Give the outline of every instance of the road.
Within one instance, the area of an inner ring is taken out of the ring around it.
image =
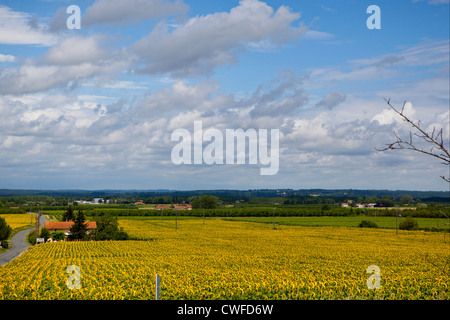
[[[35,228],[28,228],[30,229],[23,230],[14,235],[11,239],[10,244],[11,248],[6,251],[0,255],[0,266],[5,264],[9,262],[15,258],[21,255],[24,251],[30,247],[26,240],[26,235]],[[42,215],[40,219],[40,226],[44,226],[45,222],[45,217]]]

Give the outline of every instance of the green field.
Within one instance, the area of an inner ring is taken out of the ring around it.
[[[395,217],[373,217],[353,216],[343,217],[321,216],[319,217],[275,217],[275,219],[272,217],[242,217],[224,218],[225,220],[238,221],[243,221],[265,223],[283,225],[314,226],[330,226],[353,227],[357,227],[362,220],[368,220],[376,223],[379,228],[396,228],[396,221]],[[449,230],[450,226],[444,224],[449,223],[449,219],[431,218],[414,218],[418,223],[419,229],[425,229]],[[398,219],[398,224],[406,218],[402,217]]]
[[[389,216],[378,216],[376,217],[371,214],[366,216],[361,215],[349,216],[301,216],[285,217],[275,216],[275,224],[280,225],[318,226],[330,226],[353,227],[358,227],[359,223],[364,220],[368,220],[376,223],[379,228],[383,228],[396,229],[396,221],[395,217]],[[418,223],[419,229],[425,230],[442,231],[450,229],[449,220],[445,218],[431,218],[413,217]],[[153,216],[133,216],[119,215],[118,219],[131,219],[142,220],[155,219],[174,220],[176,216],[170,215],[163,211],[159,211]],[[243,221],[273,224],[274,220],[272,216],[258,217],[250,217],[221,217],[225,220],[236,221]],[[58,220],[62,217],[64,210],[47,210],[42,213],[52,216],[51,218]],[[202,219],[202,217],[184,216],[182,212],[178,217],[178,220],[189,219]],[[397,222],[399,223],[405,219],[405,217],[400,217]],[[114,214],[114,209],[110,209],[109,214]],[[118,212],[123,209],[116,209]],[[84,213],[90,213],[88,210]],[[93,218],[88,216],[88,219]]]
[[[244,217],[222,217],[221,220],[255,222],[269,224],[281,225],[304,226],[324,226],[347,227],[358,227],[360,222],[364,220],[368,220],[376,223],[379,228],[396,229],[396,221],[395,217],[376,217],[350,216],[339,217],[327,216],[321,216],[319,217],[274,217]],[[444,218],[414,218],[418,223],[419,229],[426,230],[441,231],[450,230],[449,220]],[[131,216],[129,217],[123,216],[117,219],[136,220],[175,220],[175,216]],[[178,216],[178,221],[194,219],[202,219],[201,217],[183,216]],[[405,217],[399,217],[398,223],[405,220]],[[207,220],[217,218],[204,218]]]

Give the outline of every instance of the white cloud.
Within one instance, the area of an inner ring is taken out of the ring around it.
[[[323,99],[316,103],[315,107],[324,107],[330,109],[345,101],[346,96],[344,92],[339,91],[335,91],[326,94]]]
[[[321,31],[311,30],[307,30],[303,36],[302,37],[303,39],[308,40],[328,40],[334,37],[334,35],[330,33]]]
[[[402,119],[394,110],[390,109],[384,109],[383,111],[372,118],[371,121],[376,121],[381,125],[388,125],[394,123],[401,124],[405,122]],[[411,102],[408,101],[404,103],[404,104],[401,108],[399,107],[396,108],[400,111],[403,109],[403,113],[410,119],[414,121],[415,121],[415,111],[413,107]]]
[[[16,57],[11,55],[8,55],[0,54],[0,62],[14,62],[16,59]]]
[[[33,24],[28,23],[33,18],[29,14],[22,12],[14,11],[8,7],[0,5],[0,44],[4,44],[35,45],[50,46],[56,43],[57,39],[54,35],[47,33],[44,28],[33,28]]]
[[[18,68],[0,69],[0,93],[16,95],[26,93],[44,91],[56,88],[65,88],[72,89],[78,86],[80,82],[87,81],[96,76],[106,75],[111,76],[117,73],[122,73],[130,65],[132,58],[123,50],[111,51],[113,50],[106,50],[99,44],[101,37],[97,36],[85,37],[80,36],[64,40],[59,44],[51,48],[44,54],[40,60],[29,58],[25,59],[23,64]]]
[[[149,73],[171,73],[177,75],[208,74],[216,67],[226,64],[234,64],[237,60],[237,54],[256,44],[269,41],[276,46],[298,38],[307,29],[303,27],[295,27],[291,24],[300,18],[300,14],[292,12],[289,8],[282,6],[276,11],[264,3],[256,0],[242,0],[239,5],[228,12],[224,12],[195,17],[170,32],[167,24],[160,24],[152,32],[132,46],[133,51],[141,57],[146,66],[139,71]]]
[[[213,109],[214,105],[217,105],[215,101],[222,101],[221,96],[213,97],[217,92],[218,86],[214,81],[206,81],[191,85],[181,80],[174,83],[169,87],[160,89],[154,92],[148,93],[140,104],[134,108],[132,112],[138,117],[155,118],[160,117],[164,113],[171,114],[191,110],[197,110],[201,112],[208,109]]]
[[[448,62],[450,53],[449,40],[443,40],[439,41],[430,41],[398,52],[365,59],[352,60],[351,62],[358,66],[366,67],[371,66],[382,68],[392,66],[419,66],[430,65]]]
[[[155,0],[98,0],[86,8],[82,17],[82,28],[87,28],[94,25],[113,25],[136,24],[143,20],[161,19],[166,17],[182,15],[188,12],[189,7],[180,0],[175,1]],[[49,31],[54,32],[67,31],[66,21],[68,16],[66,12],[66,6],[58,9],[49,25]]]
[[[352,60],[345,64],[335,67],[316,68],[310,71],[309,76],[312,82],[319,85],[324,88],[331,86],[335,86],[337,82],[360,81],[371,82],[384,81],[404,77],[406,73],[410,73],[414,74],[415,68],[446,65],[442,72],[448,75],[448,67],[450,51],[449,40],[442,41],[432,41],[409,48],[402,51],[364,59]],[[442,88],[443,81],[439,80],[438,88]],[[430,68],[429,72],[435,71]],[[406,83],[404,80],[399,83]],[[411,86],[408,83],[406,87]],[[425,93],[426,91],[419,90]]]
[[[280,128],[280,171],[275,180],[262,181],[258,170],[252,171],[253,167],[242,167],[244,171],[228,186],[232,188],[250,178],[254,183],[291,184],[293,175],[299,181],[308,181],[308,187],[323,187],[326,179],[337,186],[347,185],[348,187],[367,186],[368,180],[351,180],[363,176],[377,176],[397,177],[387,167],[399,168],[407,164],[410,173],[417,169],[414,155],[398,154],[382,154],[375,150],[392,140],[392,129],[400,129],[404,124],[387,111],[372,110],[378,104],[372,99],[356,99],[351,95],[337,108],[306,112],[301,108],[291,109],[275,114],[250,114],[255,105],[282,105],[285,100],[296,96],[302,89],[302,81],[288,72],[257,88],[247,96],[240,98],[232,94],[223,94],[218,83],[210,80],[194,84],[183,81],[174,82],[170,87],[148,92],[141,103],[128,109],[123,107],[127,102],[122,100],[114,101],[107,105],[97,105],[95,96],[78,97],[59,94],[22,96],[18,99],[11,96],[0,99],[1,125],[0,144],[1,160],[12,165],[11,159],[18,159],[16,165],[28,165],[42,172],[53,172],[60,175],[69,171],[86,173],[85,178],[90,179],[95,172],[125,174],[136,182],[145,177],[166,177],[166,183],[177,183],[175,176],[182,176],[187,186],[205,176],[212,176],[217,183],[222,183],[221,177],[232,177],[241,171],[241,167],[219,166],[177,167],[170,163],[170,154],[173,144],[170,140],[170,133],[177,128],[192,130],[194,120],[203,120],[203,128],[216,128],[220,130],[242,128]],[[441,124],[448,120],[448,113],[441,112],[432,124]],[[404,110],[410,115],[414,115],[414,108],[408,103]],[[35,163],[29,164],[26,159],[32,155]],[[22,154],[23,161],[17,155],[17,149]],[[439,168],[434,168],[431,173],[436,173]],[[321,100],[327,100],[326,95]]]
[[[100,42],[102,37],[96,35],[87,37],[81,36],[77,36],[66,39],[51,48],[43,55],[42,60],[44,63],[52,65],[69,65],[85,63],[94,63],[99,60],[103,59],[110,54],[106,49],[101,47]]]
[[[217,186],[246,186],[250,183],[267,186],[277,183],[295,185],[306,179],[308,186],[329,187],[328,180],[340,187],[362,177],[361,185],[370,185],[367,175],[378,179],[398,177],[390,167],[403,168],[416,172],[420,166],[413,155],[379,153],[373,149],[393,140],[392,130],[407,134],[410,128],[384,104],[382,97],[392,97],[396,101],[407,99],[415,103],[405,105],[405,111],[414,118],[427,120],[424,128],[449,128],[448,98],[448,41],[433,41],[397,52],[315,69],[304,77],[287,70],[253,89],[245,89],[241,92],[226,93],[219,80],[175,77],[212,73],[218,67],[237,62],[242,52],[281,47],[302,36],[307,39],[328,40],[332,34],[308,30],[299,23],[300,14],[284,6],[275,9],[258,0],[244,0],[229,11],[194,17],[186,21],[162,22],[145,37],[134,43],[132,48],[115,49],[118,39],[84,31],[71,38],[57,39],[27,14],[0,7],[0,12],[6,13],[14,29],[0,21],[0,42],[16,37],[15,43],[31,43],[27,35],[34,34],[34,44],[53,45],[40,57],[29,58],[0,54],[0,62],[23,62],[18,67],[0,68],[0,168],[2,173],[32,170],[46,177],[44,173],[53,172],[55,180],[69,170],[75,180],[81,175],[92,182],[96,173],[115,181],[117,187],[124,187],[119,180],[126,176],[135,179],[130,187],[166,184],[173,189],[182,178],[189,187],[210,176]],[[174,167],[170,160],[170,133],[177,128],[191,129],[195,120],[202,120],[204,128],[230,129],[247,128],[280,129],[280,173],[270,181],[259,177],[259,171],[249,167]],[[86,10],[85,25],[128,23],[186,13],[183,2],[137,1],[115,3],[98,0]],[[129,73],[130,65],[145,73],[162,73],[160,79]],[[153,5],[162,10],[151,12],[143,9],[146,5]],[[437,172],[434,163],[425,169]]]

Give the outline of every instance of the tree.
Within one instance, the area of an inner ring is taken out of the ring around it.
[[[434,126],[431,132],[425,131],[421,126],[420,121],[415,122],[407,117],[404,113],[405,103],[400,111],[395,108],[390,102],[390,99],[384,99],[390,108],[405,121],[412,126],[413,131],[409,131],[409,138],[405,139],[399,137],[395,131],[393,132],[397,140],[386,145],[388,146],[382,149],[377,149],[378,151],[397,150],[409,150],[421,153],[441,160],[443,165],[450,166],[450,157],[449,146],[444,145],[444,138],[443,129],[438,130],[437,132]],[[428,259],[428,254],[424,258],[433,265],[441,270],[447,275],[449,275],[449,271],[446,271],[447,263],[442,267]],[[413,228],[417,228],[417,222],[412,219],[407,219],[407,226]],[[444,180],[450,184],[450,176],[439,176]],[[418,146],[417,141],[425,143],[426,147]],[[441,210],[439,211],[448,219],[449,219]],[[450,143],[450,141],[446,141],[447,145]]]
[[[193,209],[213,209],[217,208],[219,204],[218,199],[219,198],[209,195],[203,195],[203,196],[194,200],[193,200],[191,204]]]
[[[378,203],[378,198],[375,196],[366,196],[364,201],[366,202],[364,203]]]
[[[129,239],[128,234],[121,227],[119,230],[118,222],[117,218],[110,216],[106,216],[96,217],[95,219],[97,224],[97,228],[94,232],[94,240],[125,240]]]
[[[72,206],[69,205],[66,211],[67,212],[64,212],[62,219],[64,221],[73,221],[75,217],[75,215]]]
[[[401,199],[401,203],[404,204],[408,205],[409,204],[413,201],[412,197],[409,195],[404,195]]]
[[[378,151],[397,150],[410,150],[425,154],[443,161],[442,164],[449,166],[450,164],[450,156],[449,147],[444,145],[444,137],[442,127],[438,132],[434,126],[432,132],[425,131],[421,126],[420,120],[416,123],[407,117],[404,113],[405,102],[400,112],[390,104],[390,99],[385,99],[388,106],[404,120],[412,126],[414,132],[410,131],[409,138],[405,139],[399,137],[395,131],[393,132],[397,140],[386,145],[388,146],[382,149],[377,149]],[[427,147],[419,147],[417,144],[417,139],[426,143]],[[440,176],[441,178],[450,183],[450,177]]]
[[[415,220],[410,216],[409,215],[406,219],[399,224],[399,229],[406,230],[417,230],[418,228],[418,224],[416,220]]]
[[[78,210],[78,212],[75,219],[74,218],[74,223],[72,226],[69,230],[69,237],[68,235],[69,240],[81,240],[87,237],[87,225],[85,222],[85,218],[84,214],[82,210]]]
[[[394,200],[392,200],[390,196],[386,195],[385,196],[381,196],[378,201],[378,203],[385,207],[390,207],[394,206],[395,203]]]
[[[48,238],[50,238],[50,234],[49,230],[44,227],[43,228],[42,227],[39,235],[39,238],[44,238],[44,241],[47,241]]]
[[[0,242],[1,242],[5,240],[10,236],[12,229],[6,222],[6,221],[4,218],[0,217]]]

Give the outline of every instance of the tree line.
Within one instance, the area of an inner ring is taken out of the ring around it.
[[[302,216],[347,216],[364,215],[393,216],[401,212],[402,216],[438,218],[442,218],[441,210],[450,216],[450,208],[437,207],[423,208],[414,210],[410,209],[406,210],[398,211],[394,209],[387,209],[383,208],[377,209],[347,208],[325,205],[321,206],[289,207],[254,207],[232,208],[223,207],[211,208],[194,208],[191,210],[177,210],[172,209],[156,210],[105,210],[98,209],[86,211],[86,214],[92,216],[112,216],[116,217],[137,216],[173,216],[212,217],[270,217],[274,215],[282,217],[283,216],[289,217]]]

